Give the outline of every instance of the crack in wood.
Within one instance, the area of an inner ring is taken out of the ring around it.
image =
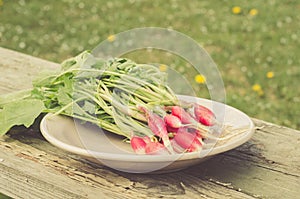
[[[258,197],[258,196],[246,191],[242,190],[241,188],[237,188],[233,186],[232,187],[232,183],[221,182],[218,180],[217,180],[210,178],[209,181],[218,185],[220,185],[226,188],[242,193],[249,197],[254,198],[261,198],[263,197]]]
[[[296,174],[294,174],[282,171],[283,170],[279,170],[274,168],[261,165],[256,165],[256,166],[269,170],[280,173],[282,173],[282,174],[294,177],[300,177],[300,175]]]

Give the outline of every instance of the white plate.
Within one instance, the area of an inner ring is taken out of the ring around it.
[[[200,152],[196,152],[170,155],[135,155],[131,149],[130,144],[123,142],[122,137],[103,131],[99,128],[80,124],[80,121],[67,117],[59,115],[48,114],[41,120],[40,129],[45,139],[54,145],[62,149],[82,156],[85,158],[100,164],[103,164],[114,169],[126,172],[137,173],[169,172],[179,170],[203,161],[209,157],[235,148],[248,141],[254,133],[254,125],[250,118],[242,112],[230,106],[209,100],[187,96],[178,96],[182,100],[192,102],[197,102],[212,109],[216,114],[218,120],[237,128],[247,126],[246,130],[241,134],[230,139],[225,142],[218,143],[213,147],[209,149],[204,149]]]

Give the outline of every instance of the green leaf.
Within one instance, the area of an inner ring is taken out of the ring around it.
[[[59,71],[55,71],[57,70],[53,71],[43,71],[32,81],[33,87],[41,87],[47,85],[51,85],[55,80],[59,74]]]
[[[95,114],[96,108],[95,104],[88,101],[84,101],[84,104],[82,108],[84,109],[82,110],[84,110],[92,115]]]
[[[61,87],[61,89],[60,87],[57,93],[57,97],[58,103],[62,106],[66,105],[72,102],[73,101],[72,96],[69,95],[72,95],[68,92],[70,91],[69,89],[65,87]]]
[[[12,127],[16,125],[23,125],[26,127],[28,127],[33,124],[34,120],[42,113],[45,108],[43,103],[41,100],[33,99],[24,99],[26,100],[22,100],[14,101],[8,104],[5,104],[0,112],[0,136],[5,134]]]
[[[13,101],[24,99],[28,97],[30,97],[31,91],[32,90],[22,90],[20,91],[19,91],[0,96],[0,109],[3,108],[4,105],[12,102]]]
[[[89,51],[84,51],[78,55],[77,56],[66,60],[61,64],[62,70],[63,71],[71,70],[74,69],[83,67],[87,59],[90,59],[88,58],[92,56],[91,55]]]

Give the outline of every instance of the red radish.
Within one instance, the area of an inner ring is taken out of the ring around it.
[[[210,137],[215,138],[214,136],[210,135],[209,134],[209,128],[206,126],[200,123],[193,118],[193,116],[186,111],[181,107],[177,106],[173,106],[172,109],[172,115],[174,115],[178,117],[181,120],[182,124],[187,124],[182,126],[183,127],[187,127],[194,128],[201,131],[203,137]]]
[[[168,134],[166,126],[162,118],[156,114],[152,112],[148,112],[147,116],[146,116],[148,121],[148,125],[150,129],[151,129],[154,134],[162,138],[168,136]]]
[[[192,116],[181,107],[177,106],[173,106],[172,109],[172,115],[173,115],[179,118],[182,123],[185,124],[194,124],[198,123]]]
[[[183,148],[173,139],[170,141],[171,145],[176,153],[182,153],[186,151],[187,150]]]
[[[179,130],[175,136],[174,139],[178,145],[185,149],[185,150],[189,152],[200,151],[202,147],[202,143],[199,140],[197,136],[197,134],[188,132],[184,129],[183,130]]]
[[[176,116],[169,114],[164,117],[164,121],[167,126],[167,127],[176,128],[174,129],[182,127],[182,124],[180,119]]]
[[[183,125],[178,117],[174,115],[166,115],[164,118],[164,120],[167,126],[167,131],[170,132],[178,132],[179,129],[186,128],[188,130],[193,132],[197,134],[198,138],[201,138],[202,140],[202,134],[203,134],[200,130],[196,129],[195,125],[188,125],[190,124]],[[186,113],[188,114],[187,111]],[[197,123],[196,121],[195,123]]]
[[[169,140],[167,128],[165,123],[163,119],[158,115],[150,111],[143,107],[140,107],[140,108],[145,114],[147,121],[148,125],[150,129],[154,134],[158,136],[162,139],[164,144],[172,154],[173,150],[170,144],[170,140]]]
[[[170,132],[175,133],[177,132],[179,128],[175,128],[168,126],[167,125],[167,130],[170,134]]]
[[[146,147],[145,149],[145,153],[147,154],[156,155],[169,154],[169,153],[166,147],[162,144],[158,142],[149,142]]]
[[[135,153],[140,154],[144,154],[146,153],[145,150],[148,142],[150,142],[150,138],[148,137],[143,137],[133,136],[130,141],[131,146]]]
[[[163,137],[167,136],[168,134],[164,120],[158,115],[150,111],[143,107],[139,107],[145,114],[147,121],[149,127],[154,134],[162,138]]]
[[[216,124],[216,117],[214,113],[209,109],[201,105],[195,103],[194,106],[194,113],[197,120],[204,125],[209,126],[214,126],[212,125]]]
[[[169,152],[167,150],[164,145],[158,142],[152,142],[150,138],[146,136],[147,137],[143,137],[133,136],[130,141],[131,146],[135,153],[140,154],[169,154]]]

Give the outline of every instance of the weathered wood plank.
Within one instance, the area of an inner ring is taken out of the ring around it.
[[[24,89],[31,88],[31,83],[35,76],[43,71],[50,70],[55,70],[59,69],[59,64],[51,62],[41,59],[20,53],[0,47],[0,75],[1,73],[0,80],[0,93],[3,94],[15,91]]]
[[[234,150],[214,157],[203,163],[182,171],[173,173],[150,175],[122,173],[85,160],[73,154],[67,153],[49,144],[39,133],[38,119],[30,129],[19,127],[12,129],[8,135],[0,138],[0,191],[15,198],[123,198],[298,198],[300,191],[300,163],[299,159],[300,151],[300,132],[287,128],[253,119],[258,129],[250,141]],[[57,70],[59,65],[6,49],[0,48],[0,93],[2,94],[31,87],[31,81],[38,72],[45,69]]]
[[[131,191],[133,195],[141,197],[145,197],[151,195],[157,198],[162,196],[188,197],[227,198],[251,198],[255,197],[260,198],[280,198],[284,197],[293,198],[297,198],[300,181],[299,176],[299,167],[293,167],[294,171],[290,173],[289,158],[282,157],[278,159],[264,155],[269,153],[258,146],[266,146],[262,143],[268,140],[274,140],[278,136],[267,131],[274,126],[266,126],[265,129],[258,130],[252,140],[246,144],[236,149],[213,158],[202,164],[183,171],[169,174],[157,175],[126,174],[121,172],[114,171],[84,160],[79,157],[64,152],[47,143],[41,136],[35,127],[29,131],[24,133],[19,129],[11,132],[4,142],[2,142],[3,147],[2,152],[8,150],[13,151],[15,156],[27,159],[40,164],[39,167],[54,169],[65,176],[67,181],[71,179],[81,183],[76,186],[81,186],[81,184],[88,184],[94,187],[108,187],[112,189],[120,188],[127,193]],[[299,132],[284,128],[282,129],[296,134],[296,140],[300,136]],[[126,198],[126,193],[121,195]],[[279,146],[278,151],[282,150]],[[266,124],[259,122],[259,124]]]

